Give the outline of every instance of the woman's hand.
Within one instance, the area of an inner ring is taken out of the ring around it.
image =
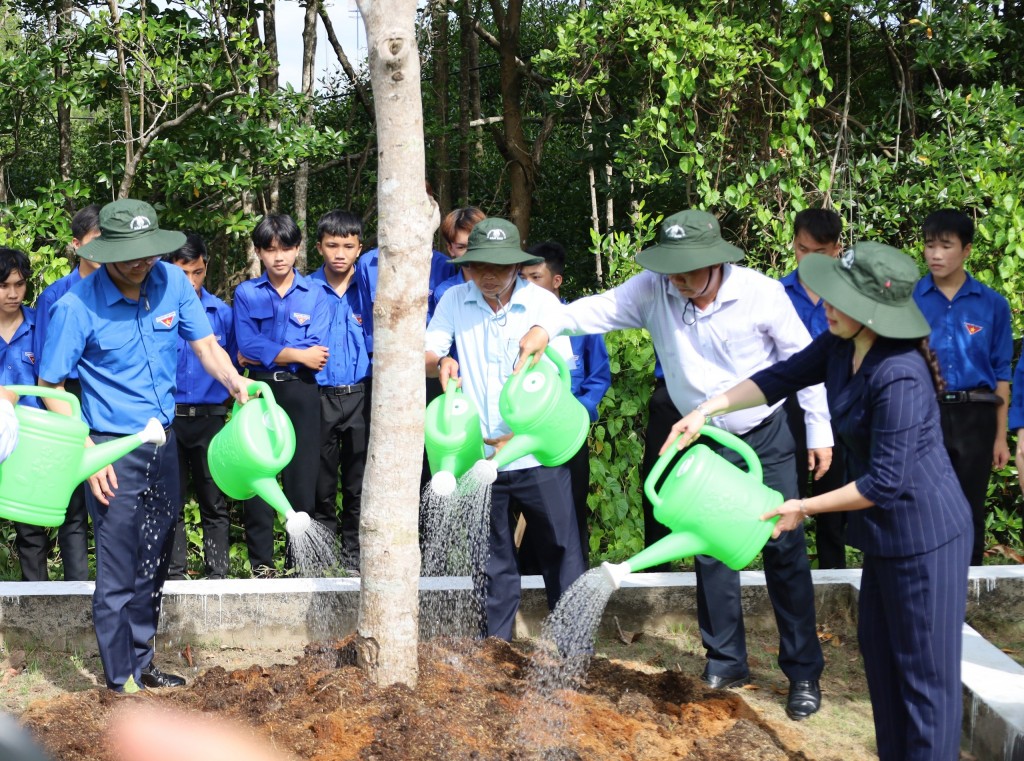
[[[796,499],[789,499],[777,508],[762,515],[759,520],[767,521],[779,515],[779,519],[773,528],[772,539],[777,539],[784,531],[791,531],[802,525],[805,516],[801,506],[804,500]]]
[[[659,455],[664,454],[678,437],[677,448],[681,450],[699,436],[700,430],[705,424],[705,417],[703,413],[693,410],[672,426],[671,432],[659,450]]]

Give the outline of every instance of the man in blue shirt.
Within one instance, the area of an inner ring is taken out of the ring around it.
[[[1007,437],[1009,394],[1013,345],[1009,304],[1003,296],[971,277],[963,267],[973,244],[974,223],[966,214],[954,209],[943,209],[928,215],[922,226],[925,248],[924,256],[929,272],[915,285],[914,298],[932,329],[929,345],[937,355],[947,391],[939,395],[941,419],[945,446],[972,511],[974,531],[971,565],[981,565],[985,547],[985,499],[991,470],[1004,467],[1010,461]]]
[[[794,220],[793,250],[798,265],[809,253],[822,253],[835,258],[841,253],[842,218],[835,211],[823,209],[806,209],[797,213]],[[815,541],[819,569],[842,569],[846,567],[845,527],[847,519],[844,511],[815,515]],[[813,339],[829,330],[824,301],[798,276],[798,270],[794,271],[780,279],[798,315]],[[806,458],[798,456],[796,461],[800,496],[806,498],[833,490],[845,484],[846,479],[840,440],[836,436],[831,467],[823,474],[816,472]],[[796,396],[790,396],[785,404],[791,431],[797,444],[797,452],[805,451],[806,431],[799,418],[800,407]]]
[[[603,335],[590,335],[569,336],[572,349],[572,357],[569,362],[572,393],[587,409],[592,424],[598,420],[598,405],[611,386],[610,362]],[[570,473],[575,511],[585,566],[589,566],[589,522],[590,512],[587,502],[590,486],[589,447],[586,440],[576,454],[567,463]],[[521,273],[526,280],[546,289],[560,299],[560,287],[564,279],[566,253],[564,247],[554,241],[547,241],[527,248],[528,253],[543,258],[543,263],[522,266]],[[522,543],[520,547],[521,563],[525,552]],[[530,535],[526,533],[522,541],[527,542]]]
[[[96,537],[96,584],[93,600],[93,619],[107,686],[110,690],[133,692],[143,687],[167,687],[184,685],[183,678],[164,673],[154,665],[151,639],[155,636],[174,526],[180,509],[177,454],[173,430],[178,334],[186,337],[205,368],[241,402],[247,401],[245,382],[215,338],[195,291],[181,270],[158,259],[186,241],[181,233],[161,230],[154,209],[147,203],[124,199],[104,206],[98,219],[102,234],[79,251],[81,256],[103,265],[95,274],[75,285],[53,308],[38,384],[58,389],[76,366],[82,388],[82,412],[95,444],[140,431],[152,417],[165,426],[168,446],[145,444],[90,477],[87,499]],[[47,398],[46,407],[67,414],[67,404]]]
[[[248,378],[269,382],[277,403],[289,416],[295,431],[296,446],[293,458],[281,473],[283,492],[294,510],[314,515],[315,487],[319,468],[320,398],[315,374],[323,369],[328,361],[329,305],[322,288],[296,270],[294,265],[302,239],[302,233],[289,215],[271,214],[264,217],[252,232],[251,239],[264,268],[264,275],[240,284],[235,291],[234,304],[235,333],[242,365],[248,368]],[[258,496],[245,502],[245,524],[250,566],[255,575],[274,574],[273,550],[275,511]]]
[[[335,534],[338,528],[337,501],[339,470],[343,499],[340,531],[342,565],[351,573],[359,573],[359,522],[363,476],[366,459],[369,430],[369,359],[362,327],[364,312],[353,278],[355,265],[361,249],[362,225],[360,218],[349,211],[333,210],[319,220],[317,230],[317,248],[325,264],[309,277],[321,286],[329,307],[328,362],[316,376],[320,393],[320,466],[316,490],[315,519]]]
[[[83,581],[89,578],[88,553],[88,513],[85,500],[86,485],[82,484],[72,492],[64,522],[58,529],[57,540],[60,551],[65,581]],[[36,320],[33,343],[37,367],[41,364],[44,345],[53,304],[75,284],[94,272],[100,265],[78,256],[78,264],[70,273],[47,287],[36,300]],[[98,220],[100,205],[90,204],[75,214],[71,221],[72,247],[76,251],[99,235]],[[47,552],[50,544],[48,531],[44,528],[25,525],[24,532],[27,541],[31,541],[36,555]],[[65,380],[64,389],[81,399],[77,370],[72,370],[71,375]]]
[[[207,579],[224,579],[228,572],[229,532],[229,510],[224,496],[214,482],[208,464],[209,442],[224,426],[231,394],[206,371],[186,340],[179,336],[177,361],[174,430],[178,448],[181,500],[185,503],[190,475],[199,508],[203,534],[203,550]],[[231,308],[204,288],[209,256],[204,240],[196,233],[186,233],[186,244],[165,258],[185,273],[197,294],[219,344],[232,359],[237,354]],[[176,523],[168,579],[186,579],[188,546],[183,509]]]

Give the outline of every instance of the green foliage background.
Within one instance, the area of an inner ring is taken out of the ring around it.
[[[950,206],[968,210],[978,225],[970,271],[1009,298],[1017,337],[1021,334],[1024,269],[1022,42],[1024,26],[1018,5],[971,2],[748,2],[633,0],[581,6],[567,0],[531,0],[524,4],[518,54],[526,70],[520,104],[529,140],[539,140],[545,116],[556,116],[542,153],[531,205],[531,241],[555,237],[571,251],[565,295],[572,298],[620,283],[636,271],[633,261],[661,216],[691,206],[717,213],[727,236],[746,249],[748,265],[776,276],[790,270],[793,214],[807,206],[834,206],[847,221],[846,240],[880,240],[920,255],[919,222],[931,209]],[[72,24],[57,24],[53,3],[0,0],[0,242],[30,251],[36,271],[34,292],[68,272],[69,214],[87,202],[111,200],[130,178],[130,195],[156,203],[165,227],[200,231],[215,254],[209,286],[225,298],[246,274],[246,237],[262,210],[292,208],[296,168],[310,166],[309,221],[339,205],[362,213],[373,241],[376,173],[373,119],[345,77],[332,78],[311,95],[269,86],[277,64],[261,41],[257,4],[178,0],[162,5],[125,0],[115,21],[106,3],[85,3]],[[616,379],[592,431],[592,560],[621,559],[640,548],[641,536],[639,464],[654,357],[647,336],[631,330],[606,337]],[[495,18],[469,4],[429,5],[421,18],[427,173],[434,183],[458,169],[439,162],[442,144],[453,157],[459,147],[460,71],[471,61],[459,30],[464,14],[496,34]],[[471,152],[466,194],[452,194],[452,205],[473,203],[493,215],[509,215],[509,168],[486,127],[474,127],[465,137]],[[1012,466],[992,476],[989,544],[1020,549],[1020,492]],[[480,116],[502,114],[496,51],[481,42],[474,70],[480,81]],[[156,134],[131,168],[125,155],[124,92],[136,126],[182,119]],[[60,170],[55,113],[61,103],[71,108],[71,165]],[[0,565],[13,570],[8,525],[0,526]],[[232,547],[233,569],[245,573],[244,545]],[[119,44],[127,52],[123,74],[112,51]],[[191,541],[199,547],[198,528],[190,521]],[[434,44],[447,39],[444,57]]]

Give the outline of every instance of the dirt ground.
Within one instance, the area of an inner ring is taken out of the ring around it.
[[[131,701],[215,714],[241,723],[297,759],[411,761],[421,759],[659,761],[666,759],[806,759],[854,761],[875,758],[870,707],[854,640],[844,623],[820,628],[827,661],[822,712],[804,722],[791,722],[783,714],[787,682],[775,664],[775,634],[751,632],[748,642],[753,684],[740,690],[711,691],[698,679],[704,659],[695,631],[676,631],[655,635],[624,632],[599,640],[586,680],[578,689],[543,699],[530,687],[530,642],[433,642],[421,646],[419,683],[415,691],[402,687],[379,689],[369,684],[355,664],[351,643],[309,645],[303,652],[191,646],[180,654],[159,653],[158,665],[189,677],[188,687],[117,698],[99,687],[101,668],[94,653],[73,656],[26,652],[7,653],[0,682],[0,707],[19,715],[56,761],[114,761],[105,733],[113,711]]]

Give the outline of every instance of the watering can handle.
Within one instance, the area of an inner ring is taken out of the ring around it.
[[[251,399],[258,394],[264,398],[271,413],[276,409],[281,414],[288,414],[281,410],[278,406],[270,386],[266,382],[260,381],[250,381],[247,387],[247,392]],[[275,458],[280,457],[285,448],[285,440],[279,436],[274,436],[272,439],[272,456]],[[233,408],[233,413],[238,411],[241,406],[236,399]]]
[[[550,359],[556,367],[565,389],[571,393],[571,387],[572,381],[570,371],[564,357],[557,351],[548,345],[544,352],[548,359]]]
[[[759,459],[753,449],[739,437],[724,430],[710,425],[705,425],[699,430],[699,435],[705,435],[722,445],[734,450],[742,457],[746,464],[750,475],[759,481],[763,481],[763,472]],[[645,482],[644,487],[645,492],[653,505],[658,505],[660,501],[655,488],[666,468],[675,460],[676,451],[675,442],[678,436],[671,446],[656,462]]]
[[[20,396],[32,396],[55,399],[69,404],[72,412],[71,417],[76,419],[81,420],[81,410],[80,403],[77,397],[70,393],[59,389],[40,386],[20,385],[10,385],[4,387],[8,390]]]
[[[451,420],[454,413],[453,408],[456,401],[459,390],[459,385],[453,379],[449,379],[445,393],[444,408],[444,420]]]

